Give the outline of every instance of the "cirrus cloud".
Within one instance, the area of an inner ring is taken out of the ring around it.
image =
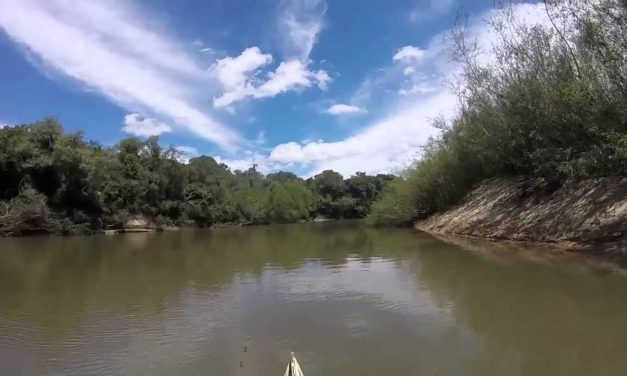
[[[187,164],[189,160],[200,155],[199,151],[194,147],[190,146],[182,145],[176,145],[178,146],[174,146],[174,148],[177,152],[178,154],[177,158],[179,162]]]
[[[210,83],[199,63],[187,51],[184,43],[173,39],[169,33],[155,31],[143,21],[150,18],[145,10],[124,1],[91,0],[87,1],[47,0],[0,0],[0,28],[21,47],[31,62],[43,71],[70,78],[130,111],[148,112],[152,115],[168,119],[173,123],[223,147],[232,150],[242,140],[237,132],[216,120],[200,104]]]
[[[283,41],[288,58],[296,58],[304,62],[308,62],[312,50],[324,25],[324,16],[328,7],[325,0],[289,0],[284,2],[279,19],[279,29],[281,33],[286,36]]]

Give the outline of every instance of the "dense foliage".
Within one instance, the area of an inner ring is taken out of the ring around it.
[[[51,118],[36,123],[0,129],[0,235],[16,235],[62,233],[89,233],[102,229],[122,227],[131,216],[142,215],[162,225],[194,224],[201,226],[212,226],[218,224],[259,224],[296,221],[320,215],[333,218],[360,218],[366,215],[372,202],[392,177],[388,175],[369,176],[361,173],[347,179],[332,171],[325,171],[305,181],[289,172],[277,172],[265,176],[258,172],[253,164],[247,171],[231,171],[226,165],[217,163],[212,157],[202,156],[192,159],[187,163],[180,162],[181,155],[173,148],[162,148],[155,136],[144,141],[134,138],[124,139],[110,149],[94,142],[86,142],[80,133],[65,134],[60,124]]]
[[[459,201],[476,183],[488,178],[517,175],[543,178],[549,186],[557,187],[564,180],[627,174],[627,2],[620,0],[565,0],[555,3],[546,1],[543,5],[547,18],[546,25],[528,26],[513,19],[508,7],[501,16],[488,21],[498,40],[487,54],[467,39],[461,27],[454,35],[455,58],[464,67],[459,92],[461,112],[451,125],[439,120],[436,125],[443,129],[441,136],[430,141],[418,162],[406,172],[404,178],[396,181],[373,207],[369,222],[376,225],[407,223],[445,209]]]

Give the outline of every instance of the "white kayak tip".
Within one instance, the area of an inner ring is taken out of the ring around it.
[[[304,376],[299,364],[295,357],[294,352],[291,352],[291,358],[289,362],[286,370],[284,376]]]

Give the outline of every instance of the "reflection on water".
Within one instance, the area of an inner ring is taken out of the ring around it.
[[[521,257],[491,256],[489,252],[472,252],[408,230],[368,230],[355,221],[169,233],[89,237],[1,239],[0,249],[0,374],[103,375],[280,375],[290,351],[295,351],[307,375],[491,375],[627,375],[627,277],[614,273],[599,273],[577,261],[533,262]]]

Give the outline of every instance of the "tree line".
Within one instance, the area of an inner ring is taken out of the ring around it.
[[[283,171],[262,175],[254,165],[244,171],[236,171],[208,156],[193,157],[186,163],[181,162],[181,153],[173,147],[161,147],[157,136],[146,139],[128,138],[111,147],[106,147],[96,142],[84,140],[81,133],[65,133],[61,125],[52,118],[34,123],[0,129],[0,235],[65,234],[88,234],[104,229],[122,228],[129,218],[140,214],[160,225],[194,225],[206,227],[222,224],[260,224],[292,222],[320,216],[331,218],[363,218],[378,195],[394,177],[390,175],[371,176],[359,172],[346,179],[339,173],[328,170],[305,180],[292,173]]]
[[[393,182],[374,206],[367,222],[376,225],[402,225],[446,209],[460,201],[477,183],[489,178],[513,176],[533,177],[545,182],[534,189],[554,190],[567,180],[611,176],[627,176],[627,3],[623,0],[555,0],[539,2],[547,22],[534,26],[515,20],[511,2],[504,7],[500,16],[487,21],[496,39],[489,50],[481,49],[465,34],[463,24],[453,33],[452,44],[453,58],[463,69],[457,89],[461,110],[452,123],[437,119],[434,125],[442,130],[441,136],[431,139],[422,152],[422,157],[397,180]]]

